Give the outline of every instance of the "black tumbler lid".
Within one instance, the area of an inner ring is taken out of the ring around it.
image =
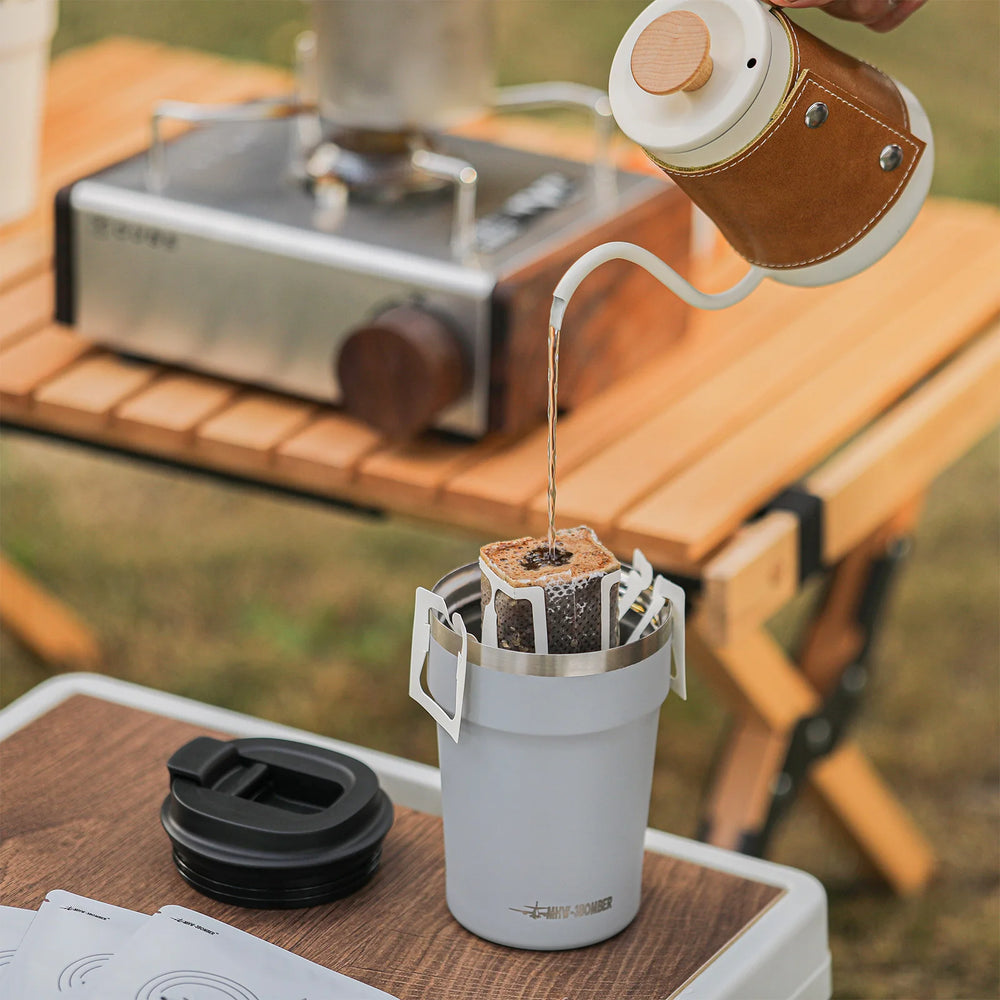
[[[170,791],[161,808],[161,821],[173,845],[173,858],[182,877],[200,892],[225,902],[260,908],[288,908],[314,905],[346,896],[366,883],[378,868],[382,842],[393,821],[393,807],[370,767],[354,758],[312,745],[265,737],[224,741],[199,736],[176,751],[169,760]]]

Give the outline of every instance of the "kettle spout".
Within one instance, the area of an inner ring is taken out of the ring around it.
[[[736,284],[719,293],[705,293],[696,288],[672,268],[646,249],[627,242],[609,242],[596,247],[581,256],[566,271],[555,287],[550,315],[550,325],[561,330],[564,313],[571,297],[585,278],[603,263],[618,259],[626,260],[641,267],[686,302],[700,309],[713,310],[725,308],[739,302],[757,287],[765,276],[765,271],[753,266]]]

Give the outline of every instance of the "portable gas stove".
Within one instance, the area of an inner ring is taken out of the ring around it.
[[[551,289],[564,269],[583,249],[609,239],[639,239],[676,264],[685,262],[688,218],[685,198],[659,178],[613,170],[603,155],[587,164],[451,135],[402,128],[359,128],[338,109],[336,123],[301,96],[224,108],[164,103],[154,115],[151,151],[71,184],[56,196],[57,318],[97,341],[126,352],[342,405],[393,437],[408,437],[431,425],[475,438],[491,430],[517,431],[544,414],[546,320]],[[569,407],[644,359],[656,344],[674,339],[683,324],[683,306],[651,285],[642,288],[643,315],[658,317],[643,339],[626,323],[632,274],[620,282],[611,273],[577,310],[587,321],[564,340],[561,399]],[[574,85],[546,84],[500,92],[499,106],[584,105],[607,134],[612,122],[604,94]],[[202,125],[165,144],[158,137],[163,117],[182,117]]]

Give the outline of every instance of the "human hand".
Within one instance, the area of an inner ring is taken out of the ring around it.
[[[886,32],[897,27],[926,2],[926,0],[769,0],[776,6],[798,9],[817,7],[836,17],[861,23],[875,31]]]

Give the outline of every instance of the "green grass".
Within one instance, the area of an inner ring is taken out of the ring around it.
[[[366,518],[10,435],[0,447],[0,534],[4,550],[94,625],[104,646],[106,673],[425,761],[436,758],[432,724],[405,695],[413,589],[474,558],[482,538],[448,530]],[[939,479],[931,494],[913,553],[897,588],[876,657],[876,677],[855,735],[940,852],[943,866],[933,887],[919,899],[900,901],[875,884],[808,799],[798,804],[776,840],[775,858],[818,874],[828,886],[836,997],[988,1000],[999,996],[1000,700],[998,696],[1000,577],[1000,439],[994,433]],[[991,0],[933,0],[897,32],[883,37],[818,15],[802,19],[838,44],[884,67],[913,88],[929,111],[938,140],[936,192],[996,202],[1000,79],[1000,8]],[[57,52],[114,33],[150,37],[243,58],[287,63],[292,37],[308,23],[303,5],[278,0],[70,0],[62,5]],[[499,76],[503,83],[560,77],[601,85],[619,35],[643,4],[628,0],[500,0],[498,7]],[[690,836],[696,828],[700,797],[726,717],[694,666],[689,702],[670,700],[663,711],[651,820],[665,829]],[[0,636],[0,702],[5,704],[46,677],[46,669],[5,635]],[[779,636],[793,643],[809,593],[774,622]]]

